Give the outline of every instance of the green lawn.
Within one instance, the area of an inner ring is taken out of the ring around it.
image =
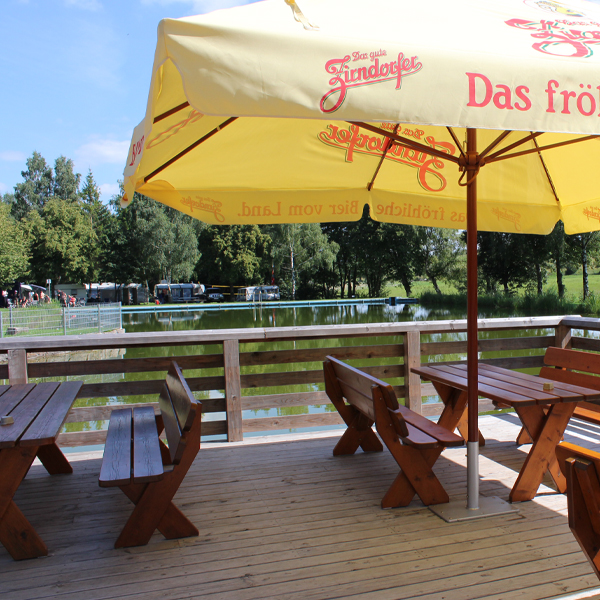
[[[577,299],[581,297],[583,289],[582,273],[579,272],[575,274],[563,276],[563,281],[568,295],[572,296]],[[428,281],[416,281],[413,283],[412,296],[417,297],[426,292],[434,292],[432,284]],[[594,272],[588,275],[588,283],[590,292],[600,295],[600,273]],[[405,297],[406,295],[404,288],[398,284],[389,284],[385,296],[394,296]],[[544,291],[557,290],[555,273],[548,274],[547,282],[544,287]],[[443,293],[452,294],[457,292],[455,288],[442,282],[438,285]]]

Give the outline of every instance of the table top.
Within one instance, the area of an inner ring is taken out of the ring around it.
[[[479,363],[478,384],[478,394],[495,401],[512,406],[529,406],[539,404],[554,404],[562,402],[595,401],[600,401],[600,391],[575,385],[563,383],[486,364]],[[442,383],[461,390],[467,390],[467,367],[466,363],[450,365],[432,365],[413,368],[412,371],[431,381]],[[543,383],[553,383],[554,390],[543,390]]]
[[[39,446],[54,443],[71,407],[75,400],[82,385],[82,381],[70,381],[62,383],[54,382],[33,383],[0,386],[0,416],[12,416],[15,422],[9,425],[0,425],[0,449],[13,447],[17,445],[24,446]]]

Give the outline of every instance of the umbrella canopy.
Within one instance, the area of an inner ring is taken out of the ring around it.
[[[178,20],[165,20],[160,23],[146,116],[134,132],[125,172],[125,203],[137,191],[206,222],[215,224],[358,221],[367,203],[372,219],[386,222],[468,229],[468,265],[469,453],[477,443],[477,370],[476,229],[545,234],[562,218],[567,234],[600,229],[600,78],[600,9],[593,2],[533,0],[298,0],[269,0],[242,7]],[[469,508],[477,504],[470,490]]]
[[[461,161],[466,127],[479,128],[479,148],[486,149],[505,130],[513,131],[485,156],[486,165],[478,177],[478,229],[547,234],[561,218],[568,233],[594,230],[600,226],[600,142],[593,138],[584,143],[553,148],[583,135],[600,134],[600,52],[594,52],[600,42],[600,10],[594,4],[522,0],[423,0],[416,2],[389,0],[302,0],[303,26],[283,0],[271,0],[203,16],[161,21],[146,116],[135,130],[125,172],[126,196],[138,191],[209,223],[331,222],[359,219],[366,203],[374,220],[456,228],[466,227],[465,193],[453,164]],[[401,144],[390,144],[384,134],[392,135]]]

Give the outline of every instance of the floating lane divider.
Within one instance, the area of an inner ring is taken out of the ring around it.
[[[267,308],[319,307],[324,306],[367,305],[377,305],[390,304],[395,306],[406,304],[415,304],[419,301],[414,298],[405,298],[395,297],[391,298],[364,298],[302,301],[276,301],[220,303],[176,304],[165,304],[145,306],[122,306],[122,314],[145,313],[184,312],[234,310],[240,309]]]

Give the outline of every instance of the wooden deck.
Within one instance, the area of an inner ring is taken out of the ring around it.
[[[51,549],[48,557],[15,563],[0,545],[0,597],[9,600],[44,599],[94,600],[105,599],[173,600],[196,598],[215,600],[320,600],[331,599],[390,600],[549,599],[600,586],[567,526],[566,498],[543,486],[535,501],[519,504],[520,514],[447,525],[416,500],[407,508],[382,511],[378,505],[397,469],[389,452],[332,457],[337,432],[257,438],[234,444],[204,444],[175,499],[201,532],[198,538],[167,542],[157,533],[146,547],[115,551],[112,546],[131,508],[122,492],[98,488],[99,455],[70,454],[75,474],[50,477],[40,465],[34,465],[17,493],[18,504]],[[514,442],[518,429],[516,414],[481,418],[481,428],[488,441],[481,455],[482,494],[507,498],[528,446],[518,449]],[[434,468],[452,499],[465,495],[465,449],[447,449]],[[580,422],[570,425],[567,439],[591,447],[600,445],[600,431]],[[46,512],[55,514],[51,521],[40,516]],[[584,596],[598,599],[600,594]]]

